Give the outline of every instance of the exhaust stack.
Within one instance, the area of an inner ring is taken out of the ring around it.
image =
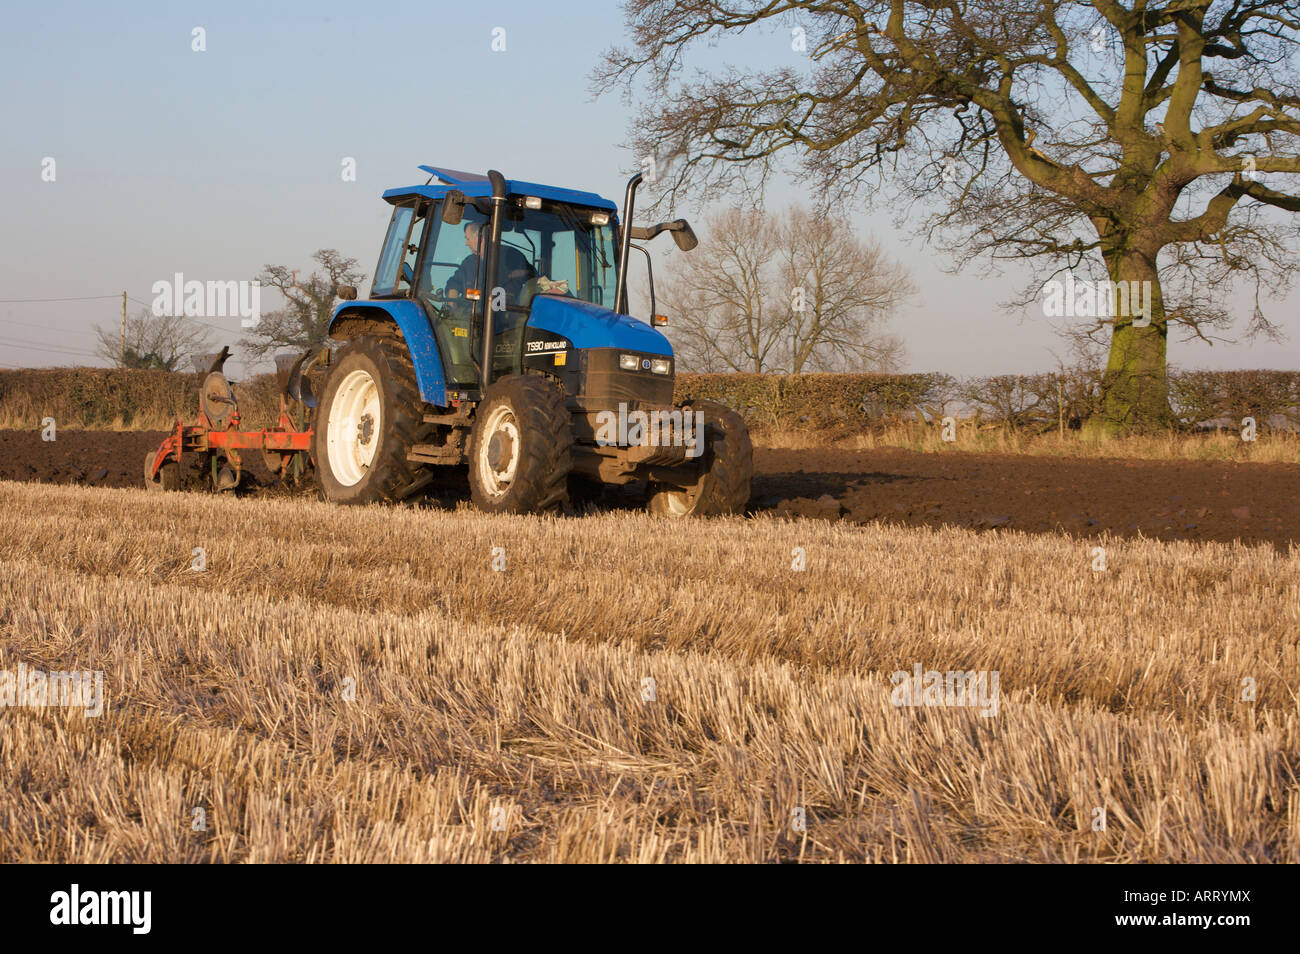
[[[629,179],[626,189],[623,216],[621,223],[621,237],[619,263],[619,272],[614,305],[617,312],[624,314],[628,314],[627,293],[627,281],[632,233],[632,218],[635,206],[635,193],[643,177],[642,173],[638,172]]]

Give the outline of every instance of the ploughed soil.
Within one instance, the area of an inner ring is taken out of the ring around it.
[[[817,447],[809,450],[757,450],[750,508],[863,523],[873,520],[934,527],[950,525],[980,529],[1001,527],[1029,532],[1061,531],[1087,537],[1109,534],[1163,539],[1269,542],[1284,550],[1292,540],[1300,544],[1300,464],[1042,457],[1004,454],[956,452],[922,453],[899,449],[857,451]]]
[[[978,529],[1004,528],[1032,532],[1062,531],[1083,537],[1140,535],[1157,539],[1267,542],[1283,549],[1300,539],[1300,464],[1036,457],[964,452],[921,453],[900,449],[856,451],[828,447],[799,450],[757,450],[749,511],[859,523],[880,520],[898,524],[935,527],[949,525]],[[44,442],[39,431],[0,431],[0,479],[112,487],[142,487],[143,456],[163,440],[164,432],[58,431],[56,441]],[[246,489],[256,493],[276,492],[258,454],[244,455],[249,472]],[[468,497],[463,481],[450,473],[437,494],[445,504]],[[605,503],[617,507],[639,506],[638,487],[606,493]]]

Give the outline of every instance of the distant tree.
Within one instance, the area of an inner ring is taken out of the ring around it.
[[[120,326],[103,327],[96,325],[96,333],[98,338],[97,353],[117,366],[136,369],[156,369],[174,371],[186,355],[204,353],[212,349],[206,328],[183,315],[154,315],[150,309],[142,309],[127,319],[126,326],[125,353],[123,357],[123,344]]]
[[[672,318],[669,328],[685,370],[797,373],[816,371],[883,371],[896,369],[902,347],[883,327],[893,311],[915,289],[904,267],[888,258],[877,242],[860,240],[842,221],[821,218],[794,206],[779,215],[733,208],[709,216],[707,239],[689,255],[676,257],[661,297]]]
[[[342,284],[357,285],[366,277],[356,259],[344,256],[335,249],[320,249],[311,258],[322,267],[305,278],[297,277],[295,270],[283,265],[266,265],[256,279],[264,286],[278,290],[285,300],[285,306],[262,315],[249,337],[239,343],[253,355],[261,356],[279,349],[302,351],[319,349],[326,340],[329,320],[337,300],[338,286]]]

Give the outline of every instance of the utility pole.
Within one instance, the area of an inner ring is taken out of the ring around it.
[[[120,367],[125,368],[125,339],[126,327],[127,305],[127,294],[125,290],[122,294],[121,342],[120,359]]]
[[[1057,376],[1058,394],[1058,411],[1059,439],[1064,442],[1064,434],[1065,426],[1063,388],[1062,376],[1059,372]]]

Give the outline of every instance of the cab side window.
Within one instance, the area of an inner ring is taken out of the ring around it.
[[[415,271],[431,205],[425,202],[416,210],[413,223],[407,238],[395,286],[395,293],[400,295],[409,294],[415,286]]]
[[[413,204],[395,208],[376,269],[371,291],[371,297],[394,296],[399,274],[399,266],[404,256],[404,244],[410,229],[414,208]]]

